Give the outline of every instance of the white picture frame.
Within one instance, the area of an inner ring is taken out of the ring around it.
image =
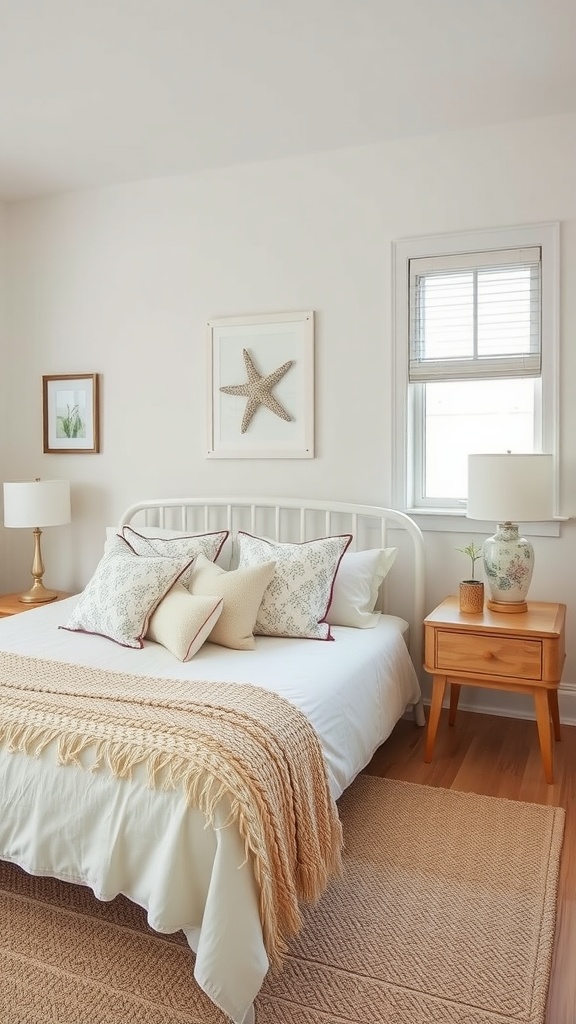
[[[305,311],[210,319],[207,324],[207,458],[289,458],[314,458],[314,311]],[[251,381],[251,393],[231,393],[222,389],[247,389]],[[256,395],[255,387],[259,378],[269,381]],[[277,371],[280,377],[274,383],[269,380]]]

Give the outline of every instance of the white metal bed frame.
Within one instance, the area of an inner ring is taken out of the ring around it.
[[[184,498],[152,499],[135,503],[124,512],[119,523],[119,528],[130,523],[148,525],[179,530],[209,531],[217,529],[227,529],[233,539],[238,528],[279,541],[285,540],[301,542],[335,534],[351,533],[353,538],[349,550],[391,546],[388,537],[389,529],[402,530],[411,542],[412,573],[402,572],[402,580],[409,585],[409,607],[401,615],[410,622],[409,651],[418,675],[422,664],[422,636],[424,613],[424,542],[422,532],[415,522],[404,512],[379,506],[295,498],[255,498],[193,497]],[[385,580],[377,606],[383,611],[394,612],[393,603],[387,601]],[[422,727],[425,723],[422,700],[414,708],[415,722]]]

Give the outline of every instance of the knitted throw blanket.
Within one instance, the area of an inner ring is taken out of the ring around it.
[[[257,686],[151,678],[0,652],[0,744],[36,757],[52,742],[58,762],[92,771],[107,770],[117,778],[128,778],[134,765],[145,764],[149,787],[181,788],[187,805],[199,808],[212,823],[217,805],[224,799],[228,825],[237,824],[258,882],[264,942],[271,962],[279,966],[289,938],[300,929],[299,900],[315,901],[341,867],[342,833],[337,811],[329,790],[324,760],[316,733],[302,712],[284,699]]]

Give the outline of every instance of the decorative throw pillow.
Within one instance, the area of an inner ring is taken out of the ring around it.
[[[151,615],[171,587],[189,568],[192,561],[190,557],[172,558],[137,556],[126,546],[114,549],[103,556],[98,565],[93,576],[80,596],[77,604],[64,629],[101,635],[127,647],[141,648]]]
[[[222,646],[239,650],[252,650],[256,647],[253,633],[254,627],[263,595],[274,574],[275,565],[273,561],[262,562],[253,566],[227,571],[212,563],[202,555],[198,555],[193,568],[189,589],[192,595],[207,595],[224,598],[224,606],[221,614],[207,640]]]
[[[276,563],[275,573],[263,596],[254,630],[255,634],[328,640],[332,639],[329,624],[326,619],[331,600],[334,581],[341,558],[352,539],[350,534],[293,544],[271,541],[238,531],[239,568],[247,568],[273,559]]]
[[[201,553],[212,562],[216,559],[222,547],[228,536],[227,530],[212,533],[188,535],[179,535],[172,537],[145,535],[128,526],[123,526],[121,535],[135,553],[140,556],[145,555],[149,556],[158,555],[162,557],[179,558],[186,556],[192,558]],[[185,585],[189,584],[191,569],[180,581]]]
[[[345,553],[340,563],[334,583],[333,596],[327,618],[329,624],[364,628],[371,628],[377,624],[380,613],[374,611],[380,585],[394,563],[398,549],[393,547],[382,549],[370,549]]]
[[[224,603],[222,598],[197,596],[191,594],[187,588],[180,583],[176,583],[161,601],[150,619],[146,638],[164,646],[182,662],[189,661],[204,643],[222,612]]]
[[[106,554],[124,544],[123,538],[121,536],[118,532],[118,527],[108,526],[106,529],[106,536],[103,554]]]

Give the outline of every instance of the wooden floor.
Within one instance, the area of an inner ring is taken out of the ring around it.
[[[411,721],[402,719],[366,769],[368,773],[416,783],[533,802],[563,806],[567,811],[559,889],[555,952],[549,994],[546,1024],[576,1024],[576,727],[562,726],[562,740],[554,746],[554,784],[547,785],[543,777],[535,722],[458,711],[455,727],[448,727],[447,712],[443,710],[432,764],[425,764],[423,760],[425,729],[419,728]]]

